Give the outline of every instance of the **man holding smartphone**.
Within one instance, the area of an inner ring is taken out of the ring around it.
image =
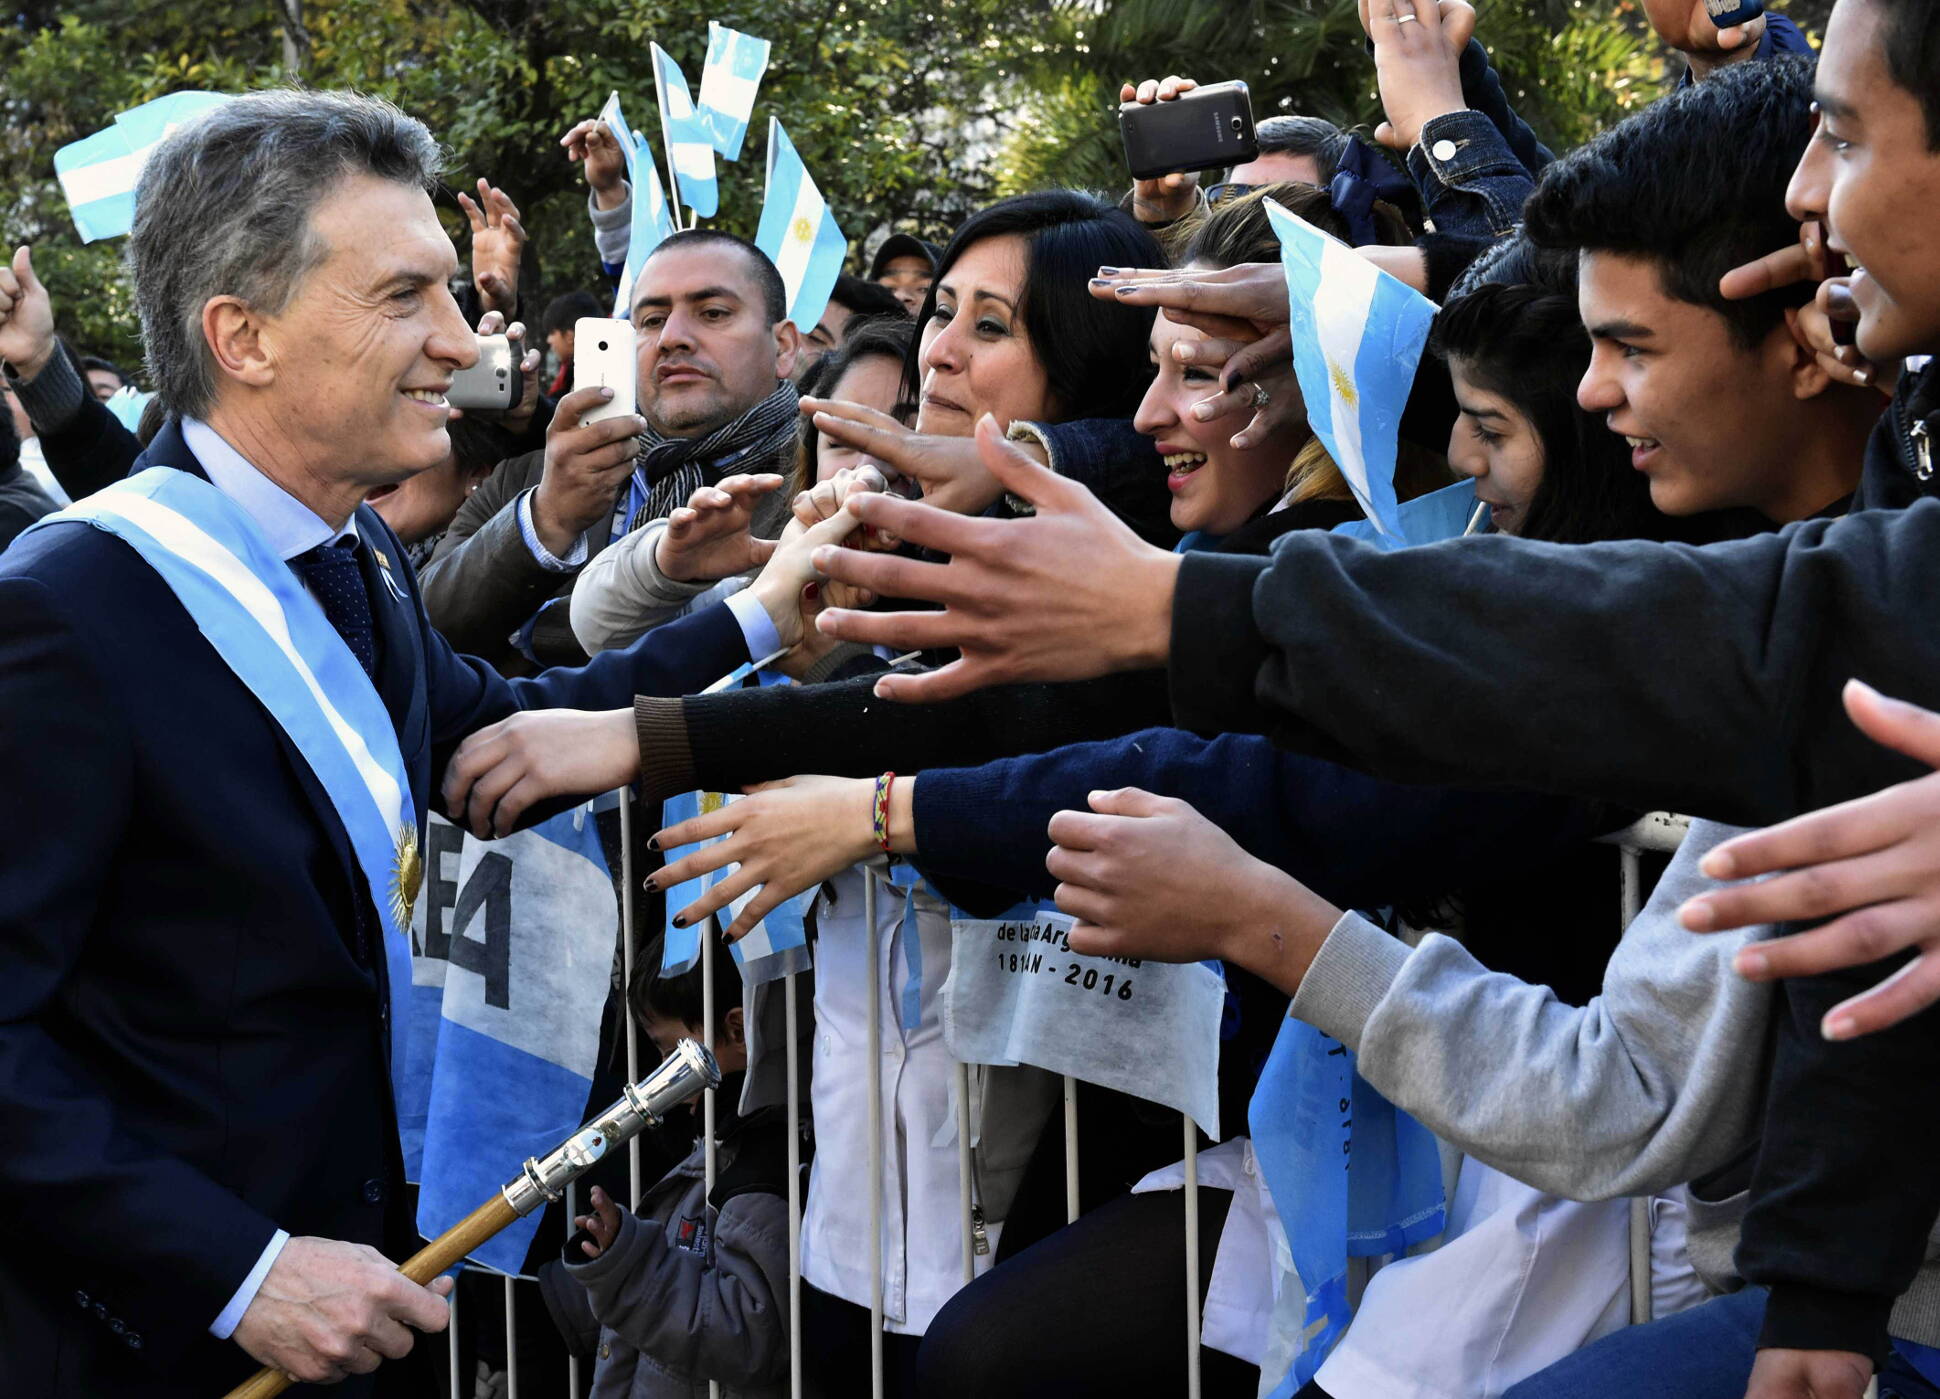
[[[544,448],[507,462],[467,501],[421,579],[432,620],[455,644],[519,670],[582,662],[590,650],[575,635],[572,600],[581,587],[621,585],[602,612],[631,637],[676,614],[708,585],[687,582],[686,535],[627,546],[624,566],[598,562],[607,547],[641,525],[667,519],[702,486],[721,488],[732,502],[724,518],[745,537],[750,516],[759,535],[778,536],[787,511],[773,476],[791,466],[798,415],[791,379],[801,339],[787,316],[780,276],[766,256],[742,239],[711,231],[687,231],[668,239],[646,260],[635,287],[637,413],[580,425],[606,401],[598,388],[577,388],[560,401]],[[525,618],[508,638],[506,616]]]

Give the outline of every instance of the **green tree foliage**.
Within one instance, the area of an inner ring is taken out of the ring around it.
[[[180,87],[240,91],[294,80],[373,91],[423,118],[453,152],[447,176],[455,190],[484,175],[508,188],[533,234],[525,280],[527,309],[597,276],[581,181],[556,144],[565,129],[618,90],[633,121],[660,150],[647,45],[660,41],[697,86],[710,18],[774,40],[774,58],[740,162],[720,162],[722,209],[711,225],[751,235],[758,220],[768,115],[782,119],[857,249],[892,227],[942,238],[969,211],[999,193],[1057,183],[1113,189],[1125,180],[1114,115],[1121,80],[1184,71],[1203,80],[1245,78],[1259,114],[1302,110],[1349,124],[1378,120],[1378,104],[1353,0],[702,0],[62,0],[16,0],[0,33],[0,240],[32,243],[64,329],[77,344],[131,362],[138,352],[119,240],[81,246],[51,172],[55,148],[105,127],[117,112]],[[1661,92],[1671,73],[1632,0],[1480,0],[1480,29],[1520,110],[1559,150]],[[1825,0],[1793,0],[1803,19],[1819,19]],[[456,235],[464,222],[448,198],[442,212]]]

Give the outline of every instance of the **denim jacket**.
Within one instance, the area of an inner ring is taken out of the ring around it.
[[[1465,238],[1491,239],[1512,231],[1520,221],[1521,211],[1539,173],[1554,158],[1532,129],[1516,115],[1480,41],[1471,40],[1461,59],[1460,70],[1467,110],[1438,116],[1425,123],[1418,144],[1407,153],[1407,165],[1438,232]]]

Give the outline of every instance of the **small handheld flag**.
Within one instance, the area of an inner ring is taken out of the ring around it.
[[[632,208],[626,258],[617,288],[613,316],[624,319],[630,315],[632,292],[642,265],[656,246],[677,231],[652,157],[625,121],[617,92],[613,92],[602,110],[601,120],[615,138],[626,162],[632,190]]]
[[[697,112],[685,77],[670,56],[656,44],[650,45],[663,135],[672,174],[674,201],[687,205],[697,216],[712,217],[719,208],[712,136],[707,121]]]
[[[55,171],[83,242],[123,235],[132,230],[137,182],[151,152],[172,129],[200,113],[229,100],[226,94],[187,90],[166,95],[117,115],[113,126],[58,149],[54,156]]]
[[[1311,428],[1338,465],[1384,548],[1405,544],[1393,483],[1400,421],[1435,312],[1434,304],[1321,230],[1268,199],[1267,211],[1280,240],[1287,284],[1295,370]]]
[[[728,160],[738,159],[746,136],[758,87],[768,65],[771,43],[710,20],[708,50],[701,77],[699,112],[708,125],[714,150]]]
[[[778,120],[770,119],[767,180],[762,214],[755,242],[779,269],[788,295],[789,319],[801,330],[813,329],[821,317],[848,253],[847,241],[817,187]]]

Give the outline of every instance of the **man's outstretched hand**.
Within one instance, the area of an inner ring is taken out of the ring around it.
[[[950,557],[943,564],[831,546],[817,552],[814,565],[828,577],[865,588],[878,596],[940,602],[942,611],[900,612],[824,611],[817,622],[822,632],[840,639],[904,650],[955,648],[961,657],[933,673],[884,675],[875,689],[880,698],[935,703],[993,684],[1084,679],[1118,671],[1163,666],[1167,657],[1179,556],[1143,543],[1082,486],[1038,466],[1009,442],[988,415],[977,424],[976,440],[985,464],[1007,491],[1035,505],[1035,516],[1014,520],[964,517],[889,495],[871,494],[852,500],[849,507],[864,523]]]

